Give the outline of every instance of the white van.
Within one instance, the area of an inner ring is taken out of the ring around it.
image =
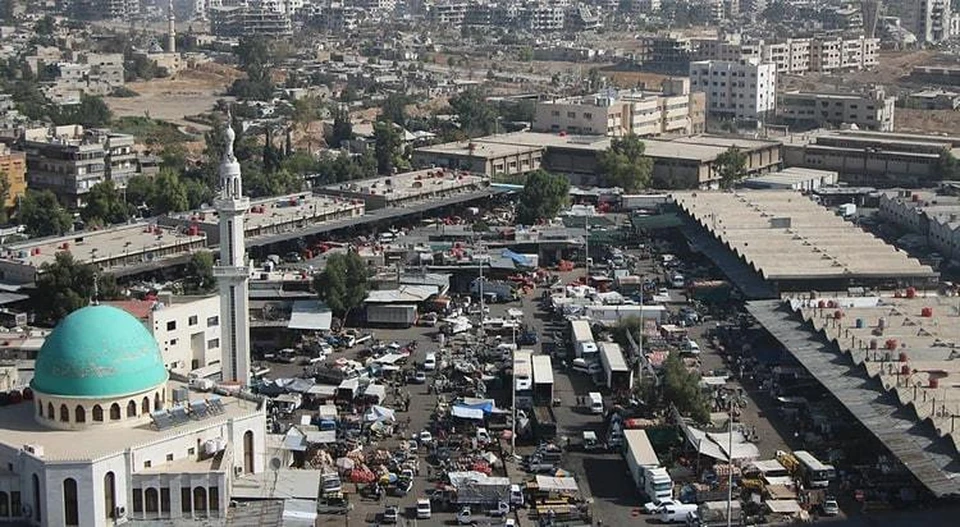
[[[661,523],[686,523],[689,513],[698,511],[698,504],[680,504],[668,504],[661,508],[657,511],[658,517],[658,521]]]
[[[432,371],[436,369],[437,365],[437,360],[436,353],[431,352],[426,355],[426,358],[423,364],[423,369],[426,371]]]
[[[590,392],[588,395],[590,412],[593,414],[603,414],[604,410],[604,406],[602,397],[600,393],[596,392]]]

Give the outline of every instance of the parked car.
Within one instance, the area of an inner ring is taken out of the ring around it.
[[[416,506],[416,515],[417,519],[430,519],[432,515],[432,508],[430,499],[418,499]]]
[[[417,384],[425,384],[427,379],[425,371],[418,371],[414,373],[414,374],[411,380],[412,383]]]
[[[398,522],[399,514],[399,507],[395,505],[388,505],[385,509],[383,514],[382,523],[387,524],[395,524]]]
[[[596,362],[589,362],[582,358],[577,358],[573,360],[572,367],[574,371],[592,376],[602,371],[602,366]]]
[[[840,513],[840,509],[838,503],[835,499],[831,497],[827,497],[822,505],[822,511],[824,516],[835,516]]]

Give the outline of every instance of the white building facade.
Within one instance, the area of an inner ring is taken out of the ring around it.
[[[719,117],[732,118],[740,120],[761,120],[774,112],[776,107],[777,70],[775,64],[770,62],[761,62],[755,58],[737,61],[717,61],[713,60],[690,62],[690,90],[705,92],[707,113]]]

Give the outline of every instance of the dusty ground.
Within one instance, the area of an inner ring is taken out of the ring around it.
[[[960,112],[948,110],[922,110],[897,108],[895,115],[895,127],[896,131],[911,132],[944,133],[952,135],[956,135],[960,129]]]
[[[185,116],[194,115],[209,111],[219,99],[227,98],[223,94],[227,86],[241,74],[237,70],[209,63],[193,70],[185,70],[176,77],[169,79],[155,79],[150,81],[129,83],[125,86],[140,94],[136,97],[125,98],[109,97],[105,98],[112,111],[119,116],[141,116],[148,115],[153,118],[161,119],[200,130],[205,129],[200,125],[183,120]]]
[[[914,51],[882,51],[878,59],[879,65],[873,70],[853,72],[844,72],[836,74],[815,74],[811,73],[801,76],[784,75],[780,76],[781,87],[786,90],[810,90],[843,91],[845,87],[879,84],[895,90],[895,85],[902,82],[902,78],[908,75],[914,66],[937,63],[937,52],[928,50],[916,50]]]

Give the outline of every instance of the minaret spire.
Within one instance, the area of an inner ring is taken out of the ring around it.
[[[168,6],[168,30],[167,53],[176,53],[176,29],[175,25],[176,21],[173,0],[170,0]]]
[[[250,384],[249,313],[248,282],[249,274],[245,254],[245,215],[250,205],[249,199],[243,196],[241,167],[234,153],[235,132],[232,127],[232,115],[228,110],[226,126],[223,134],[224,151],[219,168],[221,191],[215,205],[219,218],[220,261],[213,271],[218,280],[221,302],[221,344],[224,381],[246,386]]]

